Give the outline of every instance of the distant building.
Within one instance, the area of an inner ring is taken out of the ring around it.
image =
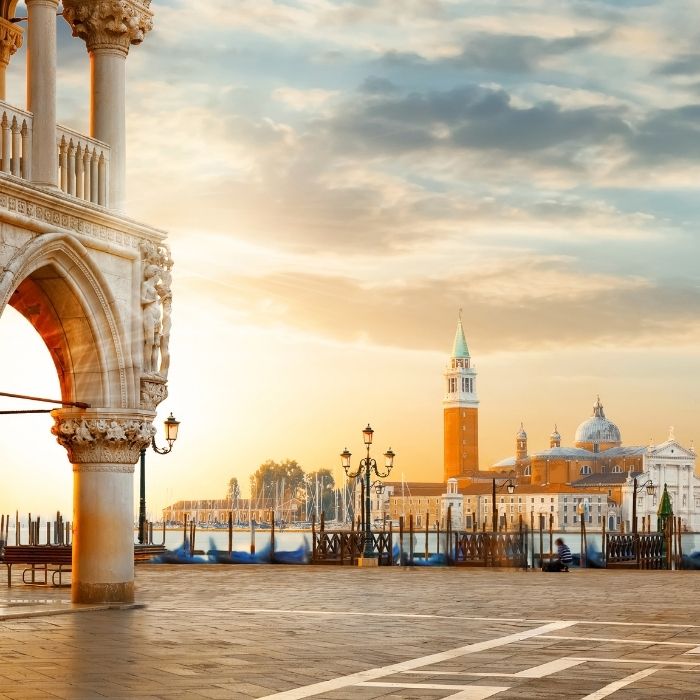
[[[215,499],[181,500],[163,509],[162,516],[165,522],[181,524],[185,521],[212,526],[228,524],[229,512],[233,513],[233,523],[248,523],[252,520],[258,523],[270,523],[273,511],[275,521],[294,522],[299,520],[304,511],[304,506],[303,502],[295,498],[285,501],[283,509],[275,499],[266,499],[260,498],[252,499],[238,498],[235,502],[229,499]]]

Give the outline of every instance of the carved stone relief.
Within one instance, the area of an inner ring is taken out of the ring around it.
[[[143,314],[143,374],[150,378],[167,378],[170,361],[169,344],[171,325],[172,290],[171,290],[173,262],[167,247],[145,242],[141,246],[143,266],[143,272],[141,288],[141,302]]]
[[[69,459],[74,465],[85,464],[92,465],[94,471],[133,471],[133,466],[139,458],[140,451],[151,443],[155,430],[149,418],[135,417],[128,417],[118,414],[103,413],[98,417],[69,417],[53,414],[55,423],[52,430],[58,441],[68,452]]]
[[[153,28],[153,13],[149,8],[151,0],[63,0],[63,16],[72,28],[73,35],[86,41],[88,51],[103,49],[117,49],[127,53],[130,45],[138,45],[144,40],[145,34]]]
[[[22,45],[22,29],[4,19],[0,18],[0,63],[8,65],[11,57]]]

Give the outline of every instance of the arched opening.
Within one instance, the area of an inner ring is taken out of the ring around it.
[[[130,400],[138,406],[138,390],[132,372],[127,372],[127,361],[121,344],[125,334],[117,314],[117,305],[102,275],[92,262],[86,249],[72,237],[62,234],[46,234],[34,239],[11,260],[0,282],[0,315],[6,304],[15,308],[32,324],[46,345],[54,362],[61,390],[61,399],[65,401],[81,401],[96,407],[127,408]]]
[[[613,515],[609,515],[608,520],[608,531],[614,531],[615,529],[615,516]]]
[[[43,523],[59,509],[68,520],[72,520],[72,477],[70,465],[66,461],[65,450],[51,437],[50,430],[53,422],[50,416],[45,414],[0,415],[0,442],[3,456],[0,471],[2,486],[0,490],[0,513],[10,516],[13,524],[15,511],[19,511],[21,522],[26,523],[28,513],[41,516]],[[60,385],[49,354],[41,339],[25,319],[13,309],[6,309],[0,318],[0,365],[3,369],[0,391],[54,398],[60,398]],[[0,401],[0,410],[39,409],[52,407],[3,397]],[[27,544],[26,529],[22,529],[22,543]],[[14,545],[15,537],[11,529],[9,542]],[[44,528],[40,536],[43,543],[46,532]]]

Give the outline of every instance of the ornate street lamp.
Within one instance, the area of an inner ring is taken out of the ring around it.
[[[138,532],[138,540],[139,544],[144,544],[145,536],[146,511],[145,490],[145,466],[146,448],[142,448],[140,455],[140,494],[139,509]],[[159,454],[167,454],[172,450],[178,435],[178,431],[180,422],[176,420],[172,412],[164,422],[165,437],[168,444],[168,448],[159,448],[156,443],[155,436],[152,437],[151,446],[154,451]]]
[[[492,529],[495,534],[498,530],[498,513],[496,505],[496,491],[506,488],[508,493],[512,495],[515,490],[515,485],[511,479],[509,479],[497,486],[495,476],[492,482]]]
[[[351,454],[346,447],[340,455],[342,467],[349,478],[356,478],[360,477],[363,488],[363,503],[364,543],[363,558],[371,559],[376,557],[370,519],[371,514],[370,485],[374,486],[379,495],[385,487],[379,480],[371,484],[371,476],[372,472],[378,477],[383,478],[387,477],[393,467],[395,453],[389,448],[385,454],[385,472],[379,468],[376,461],[370,457],[370,449],[373,439],[373,430],[369,424],[362,432],[368,455],[361,460],[357,469],[353,471],[351,467]]]
[[[638,487],[638,480],[635,476],[633,480],[633,492],[632,515],[632,530],[633,534],[637,534],[637,494],[646,488],[647,495],[654,496],[656,492],[656,485],[649,479]]]

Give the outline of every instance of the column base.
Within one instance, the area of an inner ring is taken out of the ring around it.
[[[361,557],[357,559],[357,567],[379,567],[379,557],[373,557],[369,558],[365,557]]]
[[[73,603],[134,603],[134,582],[130,581],[119,583],[94,583],[78,582],[74,581],[72,584],[71,598]]]

